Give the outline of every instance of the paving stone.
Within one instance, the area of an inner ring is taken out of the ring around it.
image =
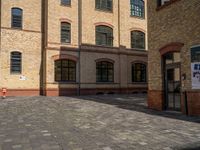
[[[103,150],[113,150],[109,147],[104,147]]]
[[[51,134],[49,133],[45,133],[47,134],[43,134],[43,136],[51,136]]]
[[[67,97],[45,97],[41,96],[35,97],[8,97],[5,99],[0,101],[0,150],[73,150],[132,150],[136,149],[143,150],[173,150],[173,148],[191,145],[196,146],[192,143],[200,143],[200,117],[187,117],[178,113],[159,112],[147,109],[146,99],[146,95],[103,95],[95,96]]]
[[[18,149],[22,148],[22,145],[13,145],[12,148],[14,149]]]
[[[12,142],[12,139],[7,139],[3,141],[7,143],[9,142]]]
[[[169,147],[166,147],[162,149],[165,150],[174,150]]]

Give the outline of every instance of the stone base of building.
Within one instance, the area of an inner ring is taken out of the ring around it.
[[[187,91],[187,97],[188,111],[188,115],[200,115],[200,91]]]
[[[151,109],[159,110],[160,111],[164,109],[164,95],[163,91],[155,90],[148,90],[148,107]]]
[[[83,89],[80,89],[80,95],[88,95],[113,94],[126,94],[143,93],[147,93],[147,88],[111,88],[87,88]],[[63,88],[59,89],[55,88],[56,89],[47,89],[44,94],[46,96],[77,96],[79,91],[78,90],[77,88]],[[7,96],[37,96],[41,95],[39,89],[8,89],[6,95]],[[2,92],[0,92],[0,96],[2,96]]]
[[[40,90],[38,89],[8,89],[6,93],[6,96],[39,96],[40,94]],[[2,93],[2,92],[0,92],[0,96],[4,95]]]
[[[185,96],[185,93],[182,93],[181,98],[181,111],[183,114],[187,114],[191,116],[200,116],[200,91],[187,91]],[[148,106],[151,110],[152,109],[161,111],[165,109],[164,106],[165,100],[164,96],[164,92],[163,91],[155,90],[149,90],[148,93]]]
[[[147,93],[147,88],[85,88],[83,89],[84,88],[80,89],[80,95],[93,95],[110,94],[126,94],[143,93]],[[77,88],[71,89],[73,88],[63,88],[61,89],[47,89],[46,92],[46,96],[73,96],[78,95],[78,91],[79,92]]]

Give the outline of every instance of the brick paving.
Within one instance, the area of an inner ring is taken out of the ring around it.
[[[195,149],[200,150],[200,118],[196,117],[187,117],[178,113],[170,112],[159,112],[147,109],[145,99],[146,101],[146,95],[100,95],[98,96],[66,97],[9,97],[5,99],[0,99],[0,150],[136,150],[150,150]]]

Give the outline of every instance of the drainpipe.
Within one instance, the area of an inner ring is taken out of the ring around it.
[[[120,36],[121,35],[120,32],[120,0],[118,0],[118,40],[119,52],[121,51],[121,47]],[[121,92],[121,62],[120,53],[119,54],[119,84],[120,94]]]
[[[1,13],[2,9],[1,4],[2,6],[1,2],[2,4],[1,0],[0,1],[0,52],[1,50],[1,17],[2,19]]]
[[[41,44],[42,42],[41,47],[41,62],[40,79],[40,95],[46,95],[46,52],[47,40],[48,24],[48,0],[41,0]]]
[[[80,97],[81,82],[81,67],[80,62],[81,52],[82,36],[82,0],[78,0],[78,69],[79,67],[78,76],[78,88],[77,92]]]
[[[187,96],[187,92],[185,90],[184,94],[185,98],[184,97],[185,103],[185,112],[187,116],[188,114],[188,105]]]

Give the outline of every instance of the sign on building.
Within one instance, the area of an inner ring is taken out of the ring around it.
[[[192,89],[200,89],[200,46],[196,46],[196,47],[191,48],[191,63],[192,61],[191,66],[191,73],[192,85]]]

